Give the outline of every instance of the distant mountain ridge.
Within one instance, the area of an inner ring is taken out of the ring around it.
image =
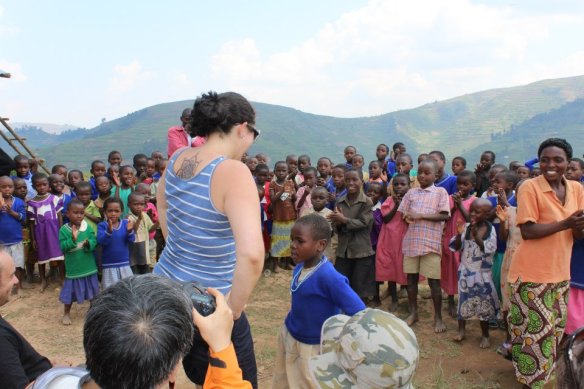
[[[74,130],[80,128],[80,126],[78,126],[67,124],[42,123],[25,122],[14,122],[10,125],[15,129],[30,127],[34,127],[39,128],[44,131],[50,134],[59,134],[65,131]]]
[[[314,159],[327,155],[337,162],[343,162],[343,147],[353,144],[367,161],[373,159],[376,146],[380,143],[392,144],[397,141],[403,141],[414,156],[421,151],[428,152],[434,149],[443,150],[449,159],[457,155],[465,155],[471,164],[478,158],[479,150],[492,149],[498,153],[516,153],[508,157],[515,159],[529,158],[535,152],[533,144],[539,144],[546,134],[554,133],[568,138],[576,150],[584,150],[584,124],[575,113],[584,95],[584,76],[540,81],[528,85],[483,91],[423,105],[417,108],[402,110],[378,116],[354,118],[338,118],[307,113],[291,108],[262,103],[253,103],[257,113],[257,125],[262,131],[262,135],[249,152],[267,152],[273,163],[289,154],[308,154]],[[191,100],[154,105],[102,124],[86,132],[81,139],[70,140],[55,147],[44,147],[38,151],[50,164],[61,163],[87,171],[92,159],[105,159],[109,151],[116,149],[121,151],[128,162],[135,153],[149,153],[154,150],[166,151],[166,132],[169,127],[178,124],[181,111],[193,105]],[[571,115],[563,121],[559,120],[563,112]]]

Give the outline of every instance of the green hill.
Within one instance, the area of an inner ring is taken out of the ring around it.
[[[343,147],[349,144],[354,144],[367,160],[373,159],[376,145],[380,143],[392,144],[397,141],[404,141],[412,153],[434,149],[443,150],[450,159],[456,154],[467,155],[474,147],[489,148],[491,140],[499,140],[496,135],[505,133],[539,114],[545,114],[579,98],[584,98],[584,76],[540,81],[528,85],[484,91],[424,105],[418,108],[398,111],[378,116],[345,119],[311,114],[290,108],[262,103],[253,103],[257,113],[257,124],[263,135],[251,149],[252,153],[263,151],[272,157],[272,163],[290,153],[307,153],[314,158],[325,155],[341,163]],[[83,139],[61,144],[58,148],[48,147],[39,150],[39,154],[47,159],[49,165],[59,162],[88,171],[90,160],[106,158],[108,151],[115,149],[120,150],[127,160],[135,153],[166,149],[166,132],[169,127],[178,123],[178,118],[183,108],[192,106],[192,101],[179,101],[149,107],[103,124],[87,132]],[[579,123],[566,122],[556,129],[560,134],[571,129],[575,132]],[[505,141],[501,140],[492,144],[492,148],[500,154],[505,149]],[[584,149],[584,141],[575,138],[575,148]],[[535,144],[542,139],[534,139]]]
[[[535,157],[540,143],[544,140],[551,137],[559,137],[567,139],[573,147],[575,157],[581,157],[584,150],[584,99],[578,99],[550,112],[537,115],[522,123],[501,134],[493,134],[491,142],[474,148],[463,154],[479,156],[481,152],[488,149],[495,150],[497,154],[497,160],[501,163],[507,163],[515,159],[523,161]]]

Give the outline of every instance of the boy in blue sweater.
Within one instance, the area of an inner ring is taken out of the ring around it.
[[[315,388],[308,369],[308,361],[311,356],[318,355],[322,325],[327,319],[341,312],[350,316],[366,308],[363,301],[351,288],[347,278],[336,271],[333,265],[323,253],[329,242],[331,235],[330,225],[326,219],[318,214],[309,214],[297,220],[291,230],[291,255],[296,265],[290,287],[291,297],[291,309],[286,318],[279,335],[273,388]]]
[[[7,252],[13,259],[15,263],[16,275],[19,281],[16,287],[17,293],[21,294],[22,283],[24,274],[24,252],[22,228],[22,223],[26,221],[26,206],[23,200],[13,196],[14,190],[14,184],[12,178],[3,175],[0,179],[0,248]]]

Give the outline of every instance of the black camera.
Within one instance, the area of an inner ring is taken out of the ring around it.
[[[209,316],[215,311],[216,307],[216,302],[215,297],[207,293],[205,288],[199,284],[194,282],[183,283],[183,288],[185,292],[190,299],[193,305],[197,312],[203,316]]]

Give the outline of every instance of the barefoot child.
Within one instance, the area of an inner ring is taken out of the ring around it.
[[[496,320],[499,309],[499,301],[492,276],[492,267],[497,244],[497,237],[494,227],[488,221],[492,208],[491,203],[485,199],[474,199],[470,209],[470,223],[459,222],[457,226],[457,235],[451,239],[451,249],[461,251],[461,261],[459,269],[459,295],[458,312],[459,334],[453,339],[459,342],[465,339],[465,326],[467,320],[476,319],[480,320],[482,336],[479,348],[490,348],[489,333],[489,321]]]
[[[67,212],[69,223],[62,226],[59,232],[59,243],[65,257],[66,279],[58,299],[64,304],[64,313],[61,324],[71,325],[70,311],[74,300],[80,305],[85,301],[91,301],[99,292],[99,284],[97,276],[97,268],[93,252],[96,246],[96,235],[85,220],[85,207],[79,199],[72,199]]]
[[[407,223],[403,219],[403,214],[397,210],[403,197],[409,189],[410,180],[407,174],[399,173],[392,179],[393,191],[393,196],[387,198],[381,206],[382,219],[383,223],[380,232],[377,246],[376,259],[376,281],[381,282],[388,281],[388,290],[392,300],[388,310],[393,311],[397,310],[398,305],[397,284],[404,286],[407,285],[407,278],[403,268],[403,262],[402,243],[408,227]]]
[[[149,239],[150,232],[154,232],[157,227],[152,221],[145,211],[146,203],[145,196],[137,192],[132,192],[128,198],[128,203],[130,210],[128,220],[132,222],[135,235],[135,239],[130,245],[130,262],[132,270],[135,274],[147,274],[150,264],[154,264],[150,258]]]
[[[275,164],[274,170],[275,174],[275,178],[270,184],[270,199],[273,210],[273,221],[271,239],[271,255],[279,264],[283,269],[289,269],[288,262],[290,255],[290,231],[296,219],[296,211],[294,207],[295,194],[294,173],[289,174],[288,165],[285,161],[280,161]]]
[[[156,233],[159,228],[159,218],[157,209],[155,205],[152,201],[151,194],[150,185],[145,183],[141,183],[136,186],[135,192],[140,194],[144,196],[145,202],[145,206],[143,210],[145,212],[152,222],[154,227],[153,230],[151,227],[149,234],[149,258],[150,260],[149,265],[154,266],[158,260],[157,249],[157,243],[155,239]]]
[[[410,314],[406,320],[409,326],[418,321],[418,310],[417,299],[419,277],[420,273],[428,279],[434,308],[434,332],[439,333],[446,331],[441,315],[442,295],[440,286],[441,270],[441,244],[444,221],[448,220],[450,211],[448,200],[448,194],[444,188],[434,186],[438,171],[436,163],[431,159],[426,159],[418,167],[418,180],[421,188],[413,188],[408,191],[402,200],[398,210],[404,215],[404,219],[409,225],[403,241],[404,270],[408,278],[408,297]]]
[[[448,311],[450,316],[456,318],[456,308],[454,300],[454,296],[458,291],[458,280],[457,275],[460,262],[460,256],[459,252],[453,252],[449,249],[450,241],[457,233],[457,227],[460,222],[466,223],[470,221],[470,216],[469,214],[470,206],[476,197],[470,194],[474,189],[476,177],[471,171],[461,171],[457,176],[457,185],[458,191],[449,197],[449,204],[451,212],[451,218],[446,221],[442,241],[441,280],[441,285],[442,289],[448,296]]]
[[[375,255],[377,248],[381,228],[383,224],[381,208],[384,192],[384,186],[381,184],[376,182],[369,185],[366,194],[371,200],[373,205],[372,209],[373,217],[373,225],[370,233],[371,245]],[[379,293],[379,286],[383,283],[376,282],[377,289],[372,303],[370,307],[374,308],[382,304],[381,303]]]
[[[104,206],[105,221],[98,224],[97,242],[103,247],[102,268],[103,266],[102,281],[102,288],[104,289],[122,279],[133,275],[129,259],[129,244],[135,240],[135,235],[132,222],[126,219],[120,219],[123,212],[123,204],[120,198],[114,197],[110,197],[105,201]]]
[[[323,254],[330,238],[330,227],[327,221],[317,214],[309,214],[298,219],[291,230],[291,254],[296,265],[290,286],[291,300],[291,307],[278,337],[278,347],[272,388],[308,389],[317,387],[310,377],[308,369],[308,361],[311,356],[318,355],[322,325],[328,318],[341,312],[350,316],[364,309],[365,305],[350,287],[347,278],[339,274]]]
[[[7,252],[11,256],[14,261],[18,282],[16,289],[19,295],[22,287],[22,283],[24,276],[24,272],[25,264],[24,259],[23,232],[22,225],[26,220],[26,205],[24,201],[17,197],[13,196],[14,190],[14,184],[12,178],[3,175],[0,179],[0,248]]]
[[[57,262],[62,284],[64,281],[64,258],[59,246],[59,232],[62,222],[62,216],[63,202],[56,196],[49,193],[49,182],[47,176],[42,173],[37,173],[31,178],[37,195],[28,202],[27,217],[30,222],[32,247],[37,251],[39,270],[41,282],[41,287],[40,291],[43,292],[48,286],[45,273],[47,263],[53,261]]]

